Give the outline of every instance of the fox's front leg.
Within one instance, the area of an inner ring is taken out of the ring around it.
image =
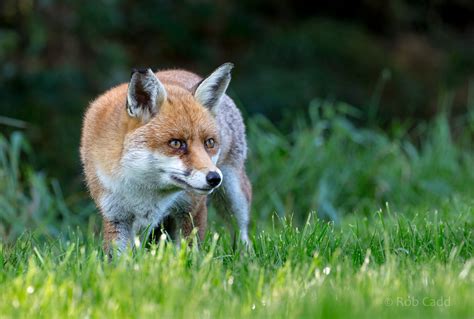
[[[125,220],[113,219],[111,220],[104,218],[103,222],[104,238],[104,249],[107,255],[111,258],[114,254],[114,248],[118,256],[126,249],[127,245],[132,243],[133,237],[132,224],[131,220]]]
[[[248,227],[250,219],[250,208],[252,197],[252,187],[243,167],[237,168],[230,166],[223,166],[221,169],[224,175],[223,182],[223,189],[220,191],[223,192],[225,198],[223,207],[225,211],[230,211],[236,218],[240,235],[240,239],[247,247],[251,247],[251,243],[248,234]]]
[[[185,238],[189,238],[194,228],[197,228],[197,232],[200,243],[204,240],[207,227],[207,214],[206,197],[202,196],[196,196],[193,200],[193,208],[190,212],[186,213],[181,213],[177,219],[178,223],[179,230],[184,237]]]

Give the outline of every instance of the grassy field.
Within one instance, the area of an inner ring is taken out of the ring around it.
[[[253,251],[233,246],[227,230],[214,217],[207,239],[199,248],[183,242],[179,248],[163,240],[156,246],[130,251],[109,263],[101,250],[100,224],[93,206],[85,193],[62,194],[60,183],[29,165],[34,154],[22,134],[0,137],[0,318],[100,318],[160,317],[171,318],[239,318],[243,317],[300,318],[438,318],[474,318],[474,195],[474,155],[471,136],[474,132],[474,113],[454,123],[444,114],[410,131],[404,125],[394,126],[388,133],[376,128],[359,128],[354,123],[355,111],[345,104],[329,105],[314,100],[305,121],[297,121],[292,134],[282,134],[265,118],[252,118],[248,123],[250,154],[248,169],[254,186],[252,217]],[[454,139],[451,132],[461,131]]]
[[[217,318],[263,317],[300,318],[379,318],[383,317],[470,318],[474,316],[473,298],[474,294],[473,223],[472,201],[451,200],[439,211],[417,210],[406,212],[410,217],[384,210],[374,213],[372,217],[359,219],[355,218],[340,226],[318,220],[311,216],[301,229],[291,224],[290,220],[274,219],[272,230],[259,232],[253,239],[254,252],[247,252],[239,248],[233,250],[225,231],[211,234],[200,249],[183,244],[178,248],[163,241],[158,245],[128,253],[111,263],[107,262],[100,248],[100,240],[77,234],[70,235],[71,241],[53,240],[38,242],[25,233],[14,245],[2,245],[0,249],[0,317],[89,318],[114,317]]]

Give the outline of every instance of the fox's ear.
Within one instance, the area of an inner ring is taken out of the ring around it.
[[[214,112],[216,107],[219,103],[227,88],[231,79],[231,71],[234,65],[231,63],[225,63],[219,67],[210,75],[199,84],[198,85],[194,92],[194,96],[197,101],[209,109]]]
[[[140,119],[144,122],[146,122],[158,112],[160,106],[166,99],[167,93],[162,83],[158,79],[151,69],[133,69],[130,82],[128,87],[127,100],[127,110],[129,115]]]

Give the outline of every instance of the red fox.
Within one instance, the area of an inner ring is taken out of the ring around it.
[[[216,207],[221,212],[231,212],[236,218],[241,240],[246,244],[250,244],[248,235],[249,213],[252,191],[244,166],[247,154],[245,128],[241,114],[232,99],[225,94],[230,81],[233,64],[225,63],[204,79],[193,73],[182,70],[170,70],[153,73],[151,69],[132,70],[131,81],[111,89],[92,102],[85,115],[83,125],[80,152],[88,189],[103,217],[105,249],[109,253],[113,242],[120,253],[128,245],[133,246],[133,239],[136,232],[147,227],[151,229],[158,226],[166,220],[171,220],[174,228],[166,230],[174,238],[180,231],[185,237],[197,226],[200,239],[204,237],[207,221],[207,197],[215,190]]]

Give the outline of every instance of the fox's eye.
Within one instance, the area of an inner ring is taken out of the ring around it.
[[[176,139],[173,139],[169,141],[169,146],[174,149],[184,149],[186,147],[186,143],[184,141]]]
[[[215,144],[215,140],[212,138],[210,138],[206,140],[205,143],[206,148],[210,149],[214,148]]]

